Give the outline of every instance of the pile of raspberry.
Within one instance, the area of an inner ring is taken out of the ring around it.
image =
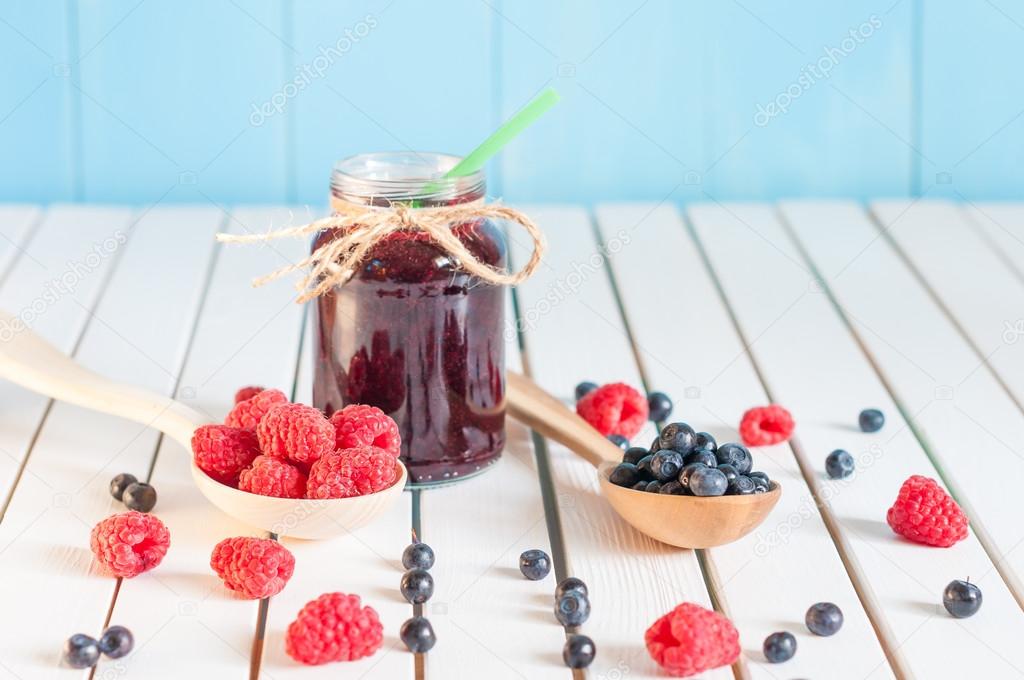
[[[207,425],[196,429],[191,442],[196,465],[215,481],[251,493],[273,497],[327,499],[362,495],[380,491],[392,485],[398,477],[397,459],[400,453],[401,440],[397,424],[381,410],[373,406],[353,404],[337,411],[329,419],[317,408],[292,402],[279,390],[251,386],[240,389],[235,396],[235,404],[223,423]]]

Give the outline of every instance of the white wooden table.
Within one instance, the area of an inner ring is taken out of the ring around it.
[[[72,632],[98,633],[108,621],[132,628],[138,647],[126,660],[101,663],[96,678],[553,678],[571,677],[559,658],[565,634],[550,612],[554,577],[538,584],[519,577],[516,558],[523,549],[541,547],[554,554],[558,576],[576,574],[589,584],[594,613],[582,629],[598,645],[598,659],[583,677],[603,679],[659,677],[641,641],[648,624],[683,600],[720,608],[740,630],[743,654],[736,666],[705,674],[707,678],[1010,678],[1024,675],[1024,461],[1024,204],[964,206],[938,202],[883,201],[865,207],[847,202],[691,206],[684,216],[672,205],[605,205],[590,213],[578,207],[526,206],[550,237],[550,254],[539,272],[516,292],[524,351],[509,333],[509,362],[567,401],[579,380],[623,381],[665,391],[677,401],[674,416],[730,440],[745,408],[774,401],[789,407],[799,423],[791,443],[755,451],[755,464],[785,485],[782,500],[759,530],[735,544],[706,551],[680,551],[652,542],[620,521],[598,494],[593,469],[556,444],[539,442],[513,421],[505,459],[494,470],[465,484],[404,497],[386,518],[347,537],[327,542],[285,541],[298,560],[293,581],[264,606],[230,597],[207,566],[211,547],[223,537],[253,533],[207,504],[190,482],[187,452],[150,429],[41,398],[0,383],[0,680],[89,677],[59,666],[61,643]],[[309,338],[288,284],[252,291],[249,280],[298,257],[305,243],[223,248],[213,243],[216,230],[259,231],[288,222],[289,210],[279,208],[0,206],[0,308],[21,314],[35,330],[98,372],[171,394],[221,419],[237,386],[253,383],[279,387],[310,401]],[[88,532],[99,519],[123,509],[108,496],[108,480],[123,470],[150,478],[161,496],[156,511],[172,532],[172,547],[160,568],[122,583],[93,571]],[[284,655],[282,632],[305,601],[333,589],[357,593],[378,610],[386,627],[384,648],[367,661],[306,668]],[[972,518],[970,537],[949,550],[917,546],[896,538],[883,518],[902,481],[912,473],[941,478]],[[399,597],[400,555],[414,523],[437,554],[435,595],[426,607],[440,641],[419,664],[396,637],[411,608]],[[973,619],[954,620],[940,606],[944,584],[968,576],[984,590],[984,606]],[[814,638],[802,624],[809,604],[832,600],[845,612],[845,626],[834,638]],[[797,655],[784,665],[767,665],[759,651],[765,635],[787,629],[798,639]],[[834,448],[850,449],[859,462],[853,479],[831,483],[823,475],[824,457]],[[856,417],[865,406],[883,409],[888,423],[877,435],[858,432]]]

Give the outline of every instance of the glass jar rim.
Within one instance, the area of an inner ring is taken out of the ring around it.
[[[461,177],[443,178],[444,174],[463,159],[455,155],[433,152],[395,151],[357,154],[334,163],[331,178],[331,190],[333,195],[344,200],[372,203],[383,201],[388,203],[400,201],[445,202],[455,199],[470,199],[484,196],[485,176],[483,169]]]

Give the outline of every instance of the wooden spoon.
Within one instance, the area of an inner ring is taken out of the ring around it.
[[[543,435],[564,445],[596,467],[602,491],[617,513],[628,523],[646,535],[673,546],[688,548],[708,548],[732,542],[746,535],[760,524],[774,507],[781,494],[781,486],[773,481],[769,492],[761,494],[708,497],[666,495],[633,490],[612,484],[608,478],[611,471],[621,460],[623,452],[557,399],[543,390],[526,377],[510,371],[507,375],[508,413]]]

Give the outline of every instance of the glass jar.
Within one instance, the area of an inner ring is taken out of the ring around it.
[[[450,482],[478,473],[498,460],[505,441],[504,309],[505,291],[459,269],[457,261],[420,231],[393,231],[374,246],[350,281],[315,299],[314,405],[328,414],[352,402],[377,406],[396,420],[402,436],[402,454],[412,486],[420,486]],[[384,209],[399,201],[417,207],[449,205],[484,200],[485,180],[482,172],[460,178],[440,179],[460,158],[434,153],[399,152],[358,155],[337,163],[331,178],[332,205],[336,212],[345,208],[375,206]],[[507,248],[502,232],[491,221],[482,219],[452,226],[453,232],[480,261],[501,269],[507,265]],[[314,240],[313,249],[341,234],[337,229],[323,232]]]

